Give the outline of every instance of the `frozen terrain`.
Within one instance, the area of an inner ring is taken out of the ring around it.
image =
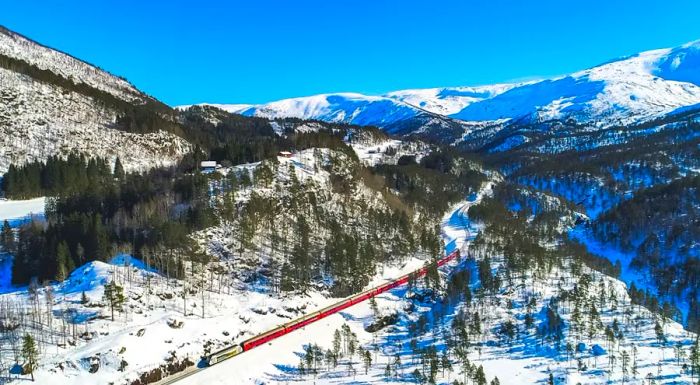
[[[20,317],[31,316],[38,320],[31,329],[33,334],[42,336],[41,366],[35,373],[37,383],[59,382],[67,385],[91,383],[100,384],[129,383],[141,375],[169,362],[190,362],[196,365],[205,353],[244,339],[337,301],[324,291],[312,290],[306,295],[276,293],[262,281],[249,281],[243,271],[249,268],[255,271],[265,263],[258,258],[272,258],[264,253],[240,257],[231,243],[236,234],[225,224],[194,235],[204,248],[221,257],[204,268],[199,264],[184,262],[185,273],[181,279],[167,278],[166,270],[156,270],[157,254],[142,262],[122,253],[107,263],[95,261],[79,267],[63,282],[48,282],[40,286],[33,297],[27,287],[14,287],[4,285],[0,295],[0,308],[13,310],[0,313],[0,325],[18,325]],[[289,180],[292,174],[300,181],[329,191],[329,173],[318,164],[332,156],[342,156],[325,149],[311,149],[296,153],[291,157],[278,157],[277,177]],[[422,267],[426,256],[417,255],[381,267],[368,285],[374,286]],[[8,218],[24,217],[43,208],[43,199],[27,201],[0,201],[0,210]],[[25,330],[5,334],[0,341],[0,373],[6,373],[16,359],[13,352]],[[103,298],[105,284],[112,281],[123,287],[126,301],[122,311],[116,311],[114,322]],[[263,194],[274,193],[274,189],[252,186],[237,192],[237,202],[245,202],[252,193]],[[219,170],[221,174],[236,173],[254,173],[262,164],[258,162]],[[367,204],[379,204],[375,192],[363,187],[355,198]],[[9,284],[9,264],[0,272]],[[42,304],[38,309],[32,306],[32,298],[40,299]],[[265,243],[260,239],[261,250],[265,251]]]
[[[546,383],[550,375],[560,384],[646,383],[691,384],[691,377],[676,360],[678,349],[688,349],[695,336],[684,331],[680,325],[670,320],[664,321],[662,325],[665,340],[662,345],[655,336],[654,316],[644,309],[630,305],[623,282],[586,270],[593,281],[590,297],[595,302],[599,286],[621,300],[600,307],[600,321],[604,324],[620,321],[625,338],[612,343],[601,336],[590,338],[566,328],[565,344],[573,349],[567,353],[563,341],[559,351],[553,345],[527,333],[514,343],[504,342],[498,331],[498,325],[505,320],[522,320],[528,298],[536,298],[535,310],[543,308],[558,290],[572,289],[576,283],[566,271],[555,269],[548,276],[535,279],[524,277],[519,285],[503,290],[498,297],[487,298],[477,304],[448,306],[426,303],[415,312],[406,313],[405,287],[383,295],[377,301],[381,314],[401,313],[398,324],[372,334],[364,329],[377,318],[369,303],[360,304],[266,345],[204,370],[180,382],[184,384],[212,383],[273,384],[301,383],[316,384],[395,384],[420,382],[412,376],[415,371],[426,373],[425,363],[411,346],[410,328],[424,316],[432,322],[428,331],[418,337],[418,347],[436,347],[439,356],[446,350],[445,330],[449,330],[461,311],[480,314],[485,333],[473,341],[474,345],[466,359],[454,355],[448,358],[452,365],[437,370],[437,383],[444,384],[472,376],[473,365],[482,366],[487,380],[497,377],[504,384]],[[331,349],[335,330],[340,329],[346,324],[357,336],[362,347],[371,352],[372,362],[366,366],[360,357],[346,356],[337,364],[331,364],[321,359],[316,372],[301,373],[298,366],[305,361],[310,344],[319,344],[322,350]],[[466,217],[468,207],[479,202],[480,198],[492,187],[488,183],[479,195],[472,196],[449,212],[443,220],[443,236],[448,245],[457,245],[468,253],[470,242],[481,228]],[[564,322],[567,326],[576,311],[562,309]],[[444,271],[471,267],[463,262],[458,266],[450,266]],[[536,315],[536,323],[544,322],[542,312]],[[505,306],[510,301],[514,307]]]
[[[0,199],[0,221],[9,220],[7,221],[16,220],[20,220],[29,216],[36,215],[43,215],[45,206],[45,197],[36,198],[27,200],[8,200]]]

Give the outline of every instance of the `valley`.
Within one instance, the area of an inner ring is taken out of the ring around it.
[[[485,85],[398,90],[373,93],[335,92],[256,103],[199,103],[171,106],[142,91],[124,78],[0,26],[0,383],[146,385],[187,384],[440,384],[444,385],[557,384],[696,384],[700,379],[700,71],[700,41],[646,51],[562,75]],[[246,346],[272,329],[274,338]],[[297,329],[295,319],[314,318]],[[323,313],[340,303],[341,310]]]

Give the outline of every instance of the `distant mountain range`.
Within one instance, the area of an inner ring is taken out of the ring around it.
[[[377,126],[392,132],[403,133],[426,132],[439,120],[441,126],[464,127],[463,134],[472,131],[474,127],[515,121],[533,123],[555,120],[570,121],[597,129],[620,125],[636,124],[658,118],[681,108],[700,104],[700,40],[674,48],[653,50],[613,61],[569,75],[531,82],[473,87],[456,87],[395,91],[377,97],[355,93],[337,93],[287,99],[259,105],[216,105],[233,113],[270,118],[290,117]],[[452,139],[459,140],[464,135],[454,135]]]

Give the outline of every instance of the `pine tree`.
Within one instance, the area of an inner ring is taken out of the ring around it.
[[[125,172],[119,157],[117,157],[115,161],[114,169],[113,170],[113,174],[114,178],[119,179],[123,179],[125,175]]]
[[[447,350],[444,350],[442,355],[441,358],[440,364],[442,368],[442,375],[444,379],[446,369],[450,374],[452,372],[453,368],[448,356]]]
[[[372,361],[371,353],[367,350],[366,349],[363,353],[363,359],[365,371],[365,374],[367,374],[370,367],[371,367]]]
[[[34,381],[34,371],[38,365],[37,361],[38,357],[38,351],[34,339],[31,335],[27,333],[23,339],[22,349],[21,353],[23,358],[25,362],[24,369],[25,374],[31,374],[31,380]]]
[[[475,383],[478,385],[486,385],[487,383],[484,370],[482,365],[480,365],[477,369],[474,376]]]
[[[56,280],[60,282],[66,279],[69,273],[72,269],[72,260],[68,246],[65,241],[61,241],[57,246],[56,257]]]
[[[625,350],[623,350],[621,358],[621,367],[623,375],[622,380],[623,385],[628,379],[629,367],[630,358],[628,352]]]
[[[422,384],[424,381],[423,375],[421,373],[418,369],[415,369],[412,374],[413,377],[416,383]]]
[[[333,346],[333,353],[336,357],[340,356],[341,352],[342,340],[341,330],[336,329],[334,333]]]
[[[76,256],[78,257],[78,261],[81,266],[84,262],[85,252],[83,245],[80,243],[78,243],[76,247]]]
[[[379,311],[377,303],[375,297],[371,297],[369,301],[370,308],[371,308],[375,318],[378,318],[379,316]]]
[[[16,243],[14,234],[7,220],[5,220],[3,224],[2,231],[0,234],[0,246],[2,249],[4,251],[11,254],[16,254]]]
[[[596,336],[598,332],[598,328],[600,327],[601,323],[600,319],[599,314],[595,305],[596,304],[591,304],[589,312],[589,323],[588,336],[590,341]]]
[[[691,349],[689,356],[691,373],[691,378],[694,378],[695,374],[700,372],[700,338],[696,338],[695,342]]]
[[[656,337],[659,344],[661,345],[665,344],[666,340],[666,338],[664,334],[663,326],[657,321],[656,321],[654,330],[655,330]]]
[[[103,300],[109,303],[111,311],[111,317],[114,322],[114,309],[121,309],[121,306],[125,303],[125,298],[123,292],[123,288],[115,283],[116,282],[112,281],[104,285],[104,289]]]

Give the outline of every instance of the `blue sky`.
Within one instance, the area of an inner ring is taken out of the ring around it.
[[[4,1],[0,24],[54,48],[60,49],[130,80],[137,87],[171,105],[205,102],[232,103],[256,103],[317,93],[351,91],[372,94],[408,88],[488,84],[556,75],[583,69],[617,57],[649,49],[673,46],[700,38],[700,2],[696,0],[652,1],[641,0],[533,1],[512,0],[448,1],[341,1],[282,0],[274,1],[117,1]]]

